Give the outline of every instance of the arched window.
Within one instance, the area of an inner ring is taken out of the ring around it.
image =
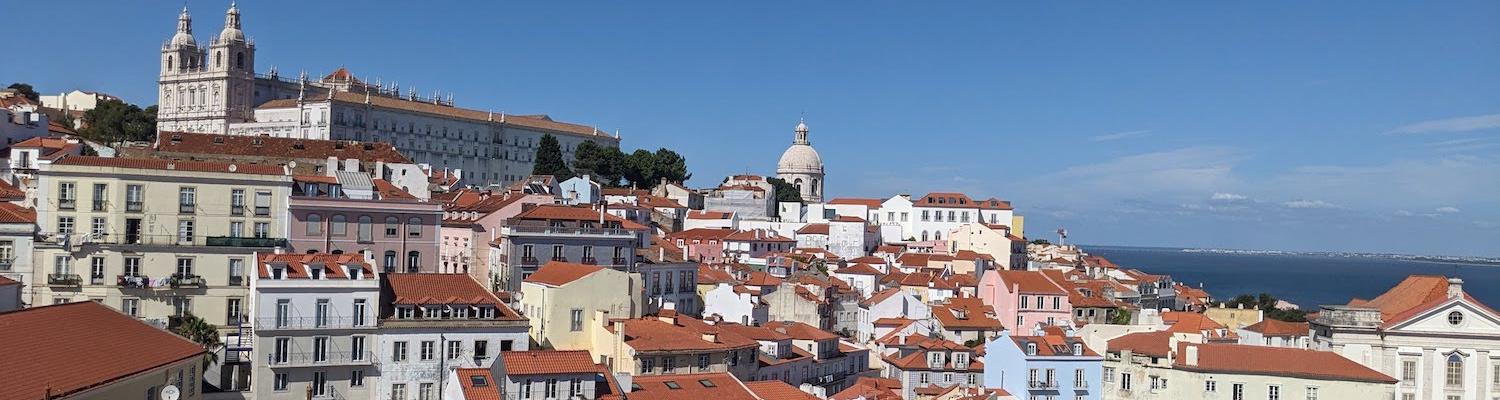
[[[941,231],[935,231],[933,232],[934,236],[934,240],[942,240],[942,236]]]
[[[236,57],[236,69],[244,69],[244,52],[237,52]]]
[[[407,222],[407,232],[409,237],[421,237],[422,233],[422,223],[420,217],[410,217]]]
[[[929,238],[929,232],[924,230],[921,235],[921,241],[927,241]]]
[[[802,179],[797,177],[794,181],[794,185],[798,188],[799,192],[806,192],[806,188],[804,187],[804,183]]]
[[[368,242],[373,240],[373,218],[367,215],[361,215],[358,219],[358,241]]]
[[[384,253],[383,262],[382,266],[386,272],[393,272],[397,264],[397,252],[393,250],[389,250]]]
[[[408,253],[407,264],[407,272],[416,273],[420,268],[420,251],[411,251]]]
[[[223,56],[222,52],[215,52],[215,58],[214,56],[215,62],[213,67],[218,68],[222,66],[222,60]]]
[[[1464,361],[1461,355],[1455,352],[1448,357],[1446,365],[1446,385],[1450,387],[1462,387],[1464,367]]]
[[[175,65],[174,64],[174,57],[170,55],[169,55],[166,61],[166,70],[170,72],[174,70]]]
[[[399,233],[399,221],[397,217],[393,216],[387,216],[385,219],[385,226],[384,228],[386,237],[396,237]]]
[[[346,218],[343,214],[336,214],[331,217],[330,224],[330,234],[336,236],[343,236],[347,235]]]
[[[309,235],[318,235],[322,233],[322,228],[323,222],[321,216],[318,214],[314,213],[306,215],[306,233]]]
[[[814,178],[811,185],[813,189],[811,189],[813,193],[816,193],[820,191],[820,183],[821,183],[819,179]]]

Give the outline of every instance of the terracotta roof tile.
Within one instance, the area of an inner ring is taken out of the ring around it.
[[[960,193],[932,192],[912,202],[914,207],[971,208],[1001,210],[1011,210],[1012,206],[1009,202],[993,198],[976,201],[964,194]]]
[[[736,378],[728,373],[712,373],[661,375],[644,375],[633,378],[632,384],[638,388],[629,393],[630,399],[671,400],[762,400]]]
[[[544,116],[510,115],[455,107],[383,96],[369,96],[370,104],[376,107],[401,110],[417,113],[488,122],[558,133],[598,138],[612,141],[616,140],[610,135],[593,127],[578,124],[558,122]],[[363,105],[366,99],[365,95],[352,92],[334,91],[333,101],[349,104]],[[297,99],[277,99],[262,104],[256,108],[285,108],[297,106]]]
[[[1021,293],[1030,294],[1043,294],[1066,295],[1069,293],[1041,272],[1035,271],[997,270],[996,273],[1000,274],[1000,278],[1004,285],[1008,288],[1014,285],[1019,285],[1019,289]]]
[[[869,198],[835,198],[827,202],[827,204],[840,205],[862,205],[872,209],[876,209],[880,208],[885,200]]]
[[[495,379],[487,368],[458,368],[455,369],[465,400],[502,400],[499,389],[500,382]],[[512,352],[502,352],[507,355]]]
[[[1179,343],[1172,368],[1199,372],[1245,374],[1292,377],[1311,379],[1388,383],[1397,383],[1396,379],[1332,352],[1293,348],[1228,344],[1207,344]],[[1196,347],[1198,358],[1196,365],[1188,365],[1186,352],[1188,347]]]
[[[55,162],[54,165],[91,166],[96,167],[135,169],[168,170],[191,172],[230,173],[264,175],[287,175],[286,170],[280,166],[256,164],[239,164],[215,162],[183,161],[148,159],[109,158],[86,156],[69,156]]]
[[[861,263],[857,263],[846,267],[835,270],[834,273],[841,274],[868,275],[883,275],[880,271],[869,265]]]
[[[25,224],[35,224],[37,215],[35,210],[8,202],[0,202],[0,223]]]
[[[1261,321],[1243,328],[1246,330],[1259,333],[1264,336],[1277,337],[1300,336],[1309,336],[1310,332],[1310,327],[1308,322],[1289,322],[1271,319],[1265,319]]]
[[[310,275],[309,270],[312,266],[321,266],[325,268],[326,278],[331,279],[347,279],[350,277],[339,266],[346,266],[352,269],[361,269],[361,279],[370,280],[378,279],[374,269],[362,256],[355,254],[341,254],[319,253],[306,254],[292,253],[280,254],[262,253],[259,259],[258,276],[263,279],[271,279],[273,266],[286,266],[286,279],[308,279]]]
[[[0,314],[0,343],[6,343],[5,356],[0,358],[0,385],[5,393],[2,397],[20,399],[41,399],[49,390],[52,396],[64,397],[186,360],[196,362],[204,352],[202,347],[181,337],[153,327],[92,300],[74,303],[26,308]]]
[[[830,226],[826,223],[812,223],[804,226],[796,231],[797,234],[802,235],[828,235]]]
[[[598,369],[589,352],[585,350],[569,351],[512,351],[502,352],[506,375],[531,375],[554,374],[587,373],[597,372]]]
[[[1142,332],[1127,334],[1107,341],[1107,351],[1112,352],[1118,352],[1124,350],[1129,350],[1137,354],[1159,357],[1168,357],[1172,351],[1172,332],[1166,331],[1156,331],[1152,332]]]
[[[554,261],[549,261],[523,281],[547,285],[554,287],[561,286],[604,269],[598,266]]]
[[[522,212],[512,219],[517,220],[541,220],[588,221],[598,221],[602,213],[587,206],[572,206],[549,204],[542,204]],[[603,213],[603,219],[607,222],[618,223],[623,229],[632,230],[645,230],[649,228],[635,222],[627,220],[611,214]]]
[[[411,164],[411,160],[402,154],[392,144],[377,142],[367,142],[287,138],[266,136],[232,135],[178,132],[164,132],[159,134],[153,147],[156,151],[167,152],[279,158],[288,158],[325,160],[329,157],[335,157],[341,160],[353,159],[372,163],[378,161],[386,163]]]
[[[639,352],[664,351],[683,351],[724,350],[744,348],[752,348],[758,346],[756,341],[733,332],[705,324],[699,320],[684,316],[677,316],[670,318],[673,322],[664,321],[659,317],[647,316],[641,318],[620,320],[625,330],[625,344]],[[705,340],[704,333],[716,333],[714,341]],[[615,326],[611,325],[607,328],[612,332]]]
[[[731,219],[735,215],[731,212],[708,211],[692,210],[687,215],[687,219],[702,220],[712,220]]]
[[[383,275],[387,280],[390,291],[394,297],[393,304],[412,305],[443,304],[484,304],[496,306],[500,311],[500,319],[515,319],[520,318],[483,285],[468,274],[414,273],[396,273]]]
[[[769,322],[764,325],[768,328],[783,333],[797,340],[822,340],[839,339],[838,335],[823,330],[804,323],[792,321],[782,321],[778,322]]]
[[[819,398],[812,395],[801,391],[795,387],[781,381],[773,380],[761,381],[744,382],[745,386],[751,391],[763,399],[788,400],[816,400]]]
[[[20,200],[25,198],[25,191],[4,180],[0,180],[0,200],[10,201],[11,200]]]

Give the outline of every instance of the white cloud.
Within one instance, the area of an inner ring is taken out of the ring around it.
[[[1110,207],[1125,199],[1147,199],[1168,204],[1201,200],[1204,193],[1226,192],[1239,186],[1232,171],[1235,164],[1244,158],[1238,150],[1227,147],[1190,147],[1179,149],[1126,156],[1090,164],[1076,165],[1054,173],[1036,176],[1017,186],[1037,189],[1038,198],[1062,207],[1099,206]]]
[[[1412,212],[1407,210],[1396,210],[1394,213],[1395,215],[1400,216],[1406,217],[1415,216],[1415,213]]]
[[[1284,207],[1296,209],[1321,209],[1338,208],[1334,204],[1321,200],[1295,200],[1282,203]]]
[[[1221,201],[1234,201],[1245,200],[1249,197],[1240,194],[1220,192],[1217,192],[1212,195],[1211,199]]]
[[[1129,131],[1100,135],[1091,137],[1090,140],[1094,142],[1100,142],[1124,139],[1132,137],[1145,136],[1151,132],[1151,130],[1137,130],[1133,131]]]
[[[1457,207],[1446,206],[1444,207],[1435,208],[1435,212],[1448,214],[1459,213],[1460,211]]]
[[[1409,134],[1462,132],[1500,128],[1500,114],[1489,114],[1485,115],[1462,117],[1424,121],[1398,127],[1388,133]]]

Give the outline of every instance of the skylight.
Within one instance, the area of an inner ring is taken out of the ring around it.
[[[476,376],[471,376],[471,380],[472,386],[477,387],[484,387],[488,386],[487,380],[484,376],[480,375],[474,375]]]
[[[681,387],[677,382],[673,381],[665,381],[664,383],[666,387],[667,387],[674,390],[682,388]]]
[[[711,381],[707,379],[703,379],[698,381],[701,385],[705,387],[710,388],[716,387],[716,384],[715,384]]]

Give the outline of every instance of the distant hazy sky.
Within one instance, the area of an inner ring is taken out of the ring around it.
[[[246,33],[258,44],[257,69],[320,75],[344,65],[363,78],[399,82],[403,88],[451,91],[461,106],[519,113],[541,113],[622,133],[625,147],[669,147],[686,154],[697,186],[709,186],[731,172],[771,174],[799,116],[806,114],[813,143],[826,161],[830,195],[879,197],[941,190],[1012,199],[1033,238],[1063,226],[1084,243],[1500,255],[1500,1],[1328,2],[751,2],[318,2],[241,0]],[[179,2],[166,1],[12,2],[4,6],[9,33],[0,67],[0,82],[25,81],[48,93],[77,88],[108,92],[142,104],[153,104],[159,44],[172,34]],[[200,44],[220,30],[228,1],[188,1]]]

